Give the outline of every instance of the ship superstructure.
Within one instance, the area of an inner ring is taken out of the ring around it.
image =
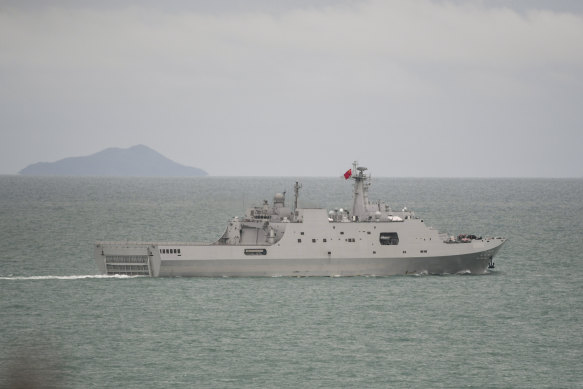
[[[271,205],[266,200],[261,206],[250,208],[242,218],[236,217],[230,220],[223,235],[215,243],[123,242],[96,242],[95,247],[95,259],[101,273],[154,276],[202,276],[217,277],[274,276],[381,276],[405,274],[446,274],[465,273],[480,274],[493,265],[493,258],[506,240],[502,238],[487,238],[465,235],[454,238],[426,226],[423,221],[408,209],[393,210],[388,204],[381,202],[371,203],[367,197],[371,183],[365,167],[359,167],[356,162],[345,176],[354,183],[352,210],[334,209],[297,208],[300,185],[297,181],[294,187],[294,207],[286,207],[285,192],[276,194]]]

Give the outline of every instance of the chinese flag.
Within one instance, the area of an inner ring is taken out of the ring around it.
[[[350,169],[344,173],[344,177],[345,179],[349,179],[350,178],[352,174],[352,170]]]

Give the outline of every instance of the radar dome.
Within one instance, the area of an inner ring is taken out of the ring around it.
[[[282,193],[276,193],[274,197],[274,203],[283,203],[285,200],[285,195]]]

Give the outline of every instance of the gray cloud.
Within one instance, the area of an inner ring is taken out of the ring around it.
[[[378,175],[413,176],[583,176],[583,161],[578,149],[583,144],[581,106],[583,94],[583,17],[578,7],[545,9],[535,2],[501,3],[420,1],[319,2],[315,6],[305,2],[278,4],[256,1],[247,7],[236,1],[212,7],[172,1],[165,9],[152,3],[100,3],[99,8],[82,3],[61,2],[51,7],[29,3],[0,7],[0,126],[4,140],[0,148],[1,173],[13,173],[30,163],[92,153],[107,147],[144,143],[180,163],[196,166],[218,175],[336,175],[356,158]]]

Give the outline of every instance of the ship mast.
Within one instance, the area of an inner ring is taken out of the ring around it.
[[[294,187],[294,209],[293,207],[294,214],[296,210],[298,205],[299,189],[303,188],[302,187],[302,185],[297,181],[296,180]]]
[[[367,181],[369,177],[363,172],[368,169],[365,167],[358,167],[357,162],[358,161],[354,161],[351,179],[355,180],[354,184],[353,201],[352,214],[356,219],[360,219],[366,217],[367,213],[368,193],[367,194],[369,184]]]

